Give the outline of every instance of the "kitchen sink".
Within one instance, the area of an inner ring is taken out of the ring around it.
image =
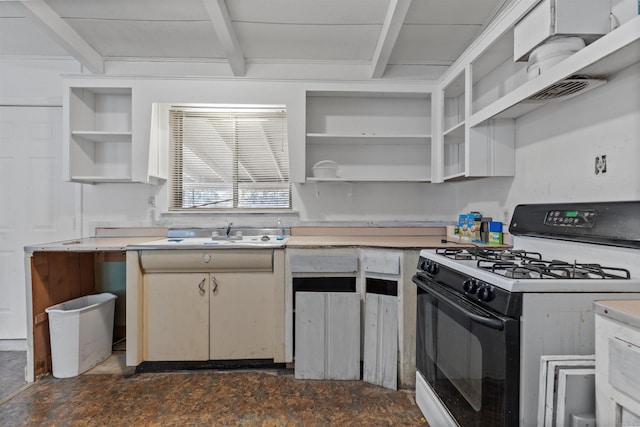
[[[160,239],[147,242],[137,245],[139,247],[164,249],[173,247],[183,249],[218,248],[279,248],[284,246],[288,238],[288,234],[281,233],[281,230],[271,229],[246,229],[238,230],[238,234],[233,234],[228,237],[225,235],[212,235],[212,230],[192,229],[186,230],[170,230],[167,238]]]

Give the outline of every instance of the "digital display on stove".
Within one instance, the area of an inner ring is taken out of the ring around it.
[[[544,224],[551,226],[573,227],[584,228],[592,228],[595,224],[597,213],[595,210],[548,210],[545,216]]]

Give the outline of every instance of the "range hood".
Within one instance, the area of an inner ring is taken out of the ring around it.
[[[606,79],[601,79],[591,78],[587,76],[572,76],[570,77],[555,83],[527,98],[528,101],[562,101],[596,88],[606,83]]]

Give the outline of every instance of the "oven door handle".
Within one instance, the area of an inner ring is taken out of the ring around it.
[[[445,303],[454,309],[462,313],[471,320],[481,325],[497,330],[504,330],[504,322],[499,319],[491,317],[487,317],[474,313],[458,304],[445,295],[431,287],[427,288],[419,280],[414,277],[413,282],[426,292],[432,294],[436,299]]]

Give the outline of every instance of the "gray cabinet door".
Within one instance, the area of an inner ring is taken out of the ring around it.
[[[366,293],[365,310],[363,380],[367,382],[395,390],[397,389],[397,366],[398,344],[398,297]]]
[[[360,296],[356,293],[324,292],[296,292],[295,332],[295,379],[315,379],[360,380]]]

